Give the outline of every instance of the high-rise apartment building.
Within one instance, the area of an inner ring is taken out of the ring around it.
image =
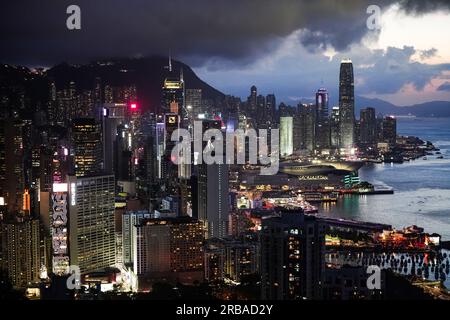
[[[325,265],[324,260],[325,226],[312,216],[305,216],[301,210],[281,210],[280,215],[262,220],[261,240],[261,289],[262,299],[275,300],[290,300],[321,299]]]

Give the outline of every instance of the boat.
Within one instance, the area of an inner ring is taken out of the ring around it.
[[[445,158],[441,155],[436,158],[438,159],[443,159]]]

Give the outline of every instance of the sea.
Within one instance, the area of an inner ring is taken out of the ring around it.
[[[401,164],[375,164],[367,165],[360,169],[359,174],[361,180],[367,181],[377,186],[389,187],[394,189],[394,194],[386,195],[344,196],[336,204],[322,203],[319,208],[320,213],[328,216],[388,224],[398,229],[412,225],[416,225],[425,228],[426,233],[439,233],[444,241],[450,241],[450,118],[397,118],[397,132],[401,135],[417,136],[423,140],[430,141],[440,150],[445,159],[437,159],[438,155],[428,156],[426,160],[422,158]]]

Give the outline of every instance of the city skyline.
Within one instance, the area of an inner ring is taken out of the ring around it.
[[[245,0],[241,2],[192,0],[172,2],[133,0],[126,3],[117,1],[37,2],[20,0],[1,5],[0,28],[5,24],[5,49],[0,54],[0,156],[0,299],[22,300],[173,300],[178,314],[210,315],[219,312],[210,306],[219,302],[229,316],[280,307],[279,300],[301,303],[306,300],[330,301],[353,300],[450,300],[450,183],[448,176],[450,165],[450,46],[446,37],[436,37],[435,31],[443,16],[448,19],[450,7],[448,1],[380,0],[378,4],[355,0],[343,1]],[[186,300],[200,301],[187,306]],[[404,31],[416,33],[408,38]]]

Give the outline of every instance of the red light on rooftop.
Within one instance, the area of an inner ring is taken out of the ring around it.
[[[135,103],[131,103],[130,105],[130,109],[135,110],[137,109],[137,104]]]

